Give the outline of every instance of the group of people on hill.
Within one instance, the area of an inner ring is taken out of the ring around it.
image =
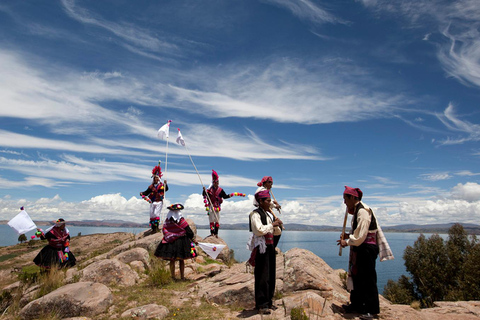
[[[393,255],[384,236],[373,210],[362,202],[363,193],[360,189],[345,186],[343,197],[348,212],[352,217],[350,234],[342,233],[337,243],[342,247],[350,247],[347,287],[350,292],[350,304],[342,306],[346,313],[361,313],[363,319],[373,318],[380,312],[375,265],[378,256],[383,260],[393,259]],[[276,274],[276,248],[282,232],[283,222],[275,215],[275,210],[280,211],[281,207],[272,194],[273,178],[265,175],[257,185],[253,203],[255,208],[249,215],[249,227],[251,234],[247,244],[252,253],[248,261],[254,268],[255,290],[255,306],[259,313],[266,314],[277,308],[273,303]],[[175,279],[175,261],[180,261],[180,279],[184,279],[185,260],[197,256],[195,235],[180,211],[185,208],[180,204],[172,204],[167,208],[168,212],[162,226],[163,237],[155,251],[155,256],[170,261],[171,276]],[[42,249],[33,261],[38,265],[48,269],[52,266],[67,267],[75,265],[75,257],[69,250],[69,233],[64,220],[59,218],[54,226],[41,233],[40,237],[49,241],[48,245]],[[167,180],[161,181],[162,173],[159,165],[152,170],[153,179],[152,184],[139,194],[150,202],[150,225],[153,232],[159,232],[160,216],[166,191],[168,191]],[[231,198],[235,194],[228,194],[220,187],[218,174],[212,169],[212,184],[207,188],[203,188],[204,203],[208,209],[211,236],[218,237],[221,205],[224,199]]]

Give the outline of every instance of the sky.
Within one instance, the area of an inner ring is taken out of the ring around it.
[[[139,1],[26,1],[4,0],[0,4],[0,220],[10,220],[23,205],[33,220],[121,220],[148,224],[149,204],[138,196],[151,182],[151,169],[160,162],[169,187],[164,204],[183,203],[185,216],[202,225],[209,223],[201,196],[202,184],[209,187],[212,168],[218,172],[221,186],[227,193],[240,192],[248,195],[223,201],[221,223],[247,223],[257,182],[264,176],[273,176],[273,194],[282,207],[280,218],[286,223],[342,226],[345,209],[342,196],[345,185],[362,189],[365,203],[373,208],[381,225],[451,223],[478,223],[480,216],[480,9],[479,0],[357,0],[321,1],[317,0]],[[157,138],[157,130],[171,119],[169,140]],[[187,147],[175,143],[179,127]]]

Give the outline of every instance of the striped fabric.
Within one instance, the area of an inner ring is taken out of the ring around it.
[[[185,235],[186,234],[186,230],[185,229],[189,226],[187,222],[184,218],[183,219],[182,217],[178,223],[169,219],[167,219],[163,225],[163,229],[162,230],[164,237],[162,241],[164,242],[171,243],[175,241],[177,239]]]

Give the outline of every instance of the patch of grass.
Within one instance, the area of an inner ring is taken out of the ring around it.
[[[283,293],[280,291],[276,290],[274,294],[274,299],[277,300],[282,299],[283,297]]]
[[[40,287],[38,293],[37,298],[41,297],[59,288],[64,285],[65,276],[64,272],[55,268],[51,268],[48,272],[43,273],[38,280]]]
[[[410,305],[413,309],[420,310],[421,308],[421,302],[419,301],[413,301]]]
[[[346,272],[341,272],[340,274],[339,272],[339,277],[341,281],[343,289],[347,289],[347,283],[348,273]]]
[[[34,265],[29,265],[31,266],[26,266],[22,268],[21,272],[18,275],[19,280],[23,283],[27,284],[36,282],[40,276],[41,272],[41,270],[38,266]]]
[[[306,314],[305,310],[301,307],[294,307],[296,308],[292,308],[290,313],[291,319],[292,320],[309,320],[308,316]]]
[[[13,297],[11,293],[7,291],[3,291],[0,295],[0,312],[3,313],[13,302]]]
[[[0,262],[2,262],[16,257],[22,253],[11,253],[4,255],[0,256]]]
[[[170,284],[172,280],[170,272],[169,267],[166,262],[155,257],[156,258],[151,258],[151,267],[146,273],[148,277],[147,283],[151,286],[164,286]]]
[[[170,312],[165,319],[186,320],[195,319],[212,320],[221,319],[225,318],[225,312],[224,312],[216,306],[212,305],[208,303],[202,299],[199,305],[192,306],[192,303],[184,303],[181,307],[171,308],[167,307],[170,311]]]
[[[214,260],[210,258],[208,257],[209,256],[205,257],[205,262],[199,264],[203,265],[207,265],[215,263],[216,264],[222,264],[222,263],[216,260]]]

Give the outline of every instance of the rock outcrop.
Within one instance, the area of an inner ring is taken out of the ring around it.
[[[103,284],[91,282],[80,282],[72,284],[68,284],[46,295],[27,304],[20,312],[20,318],[27,320],[49,315],[52,311],[56,311],[65,318],[69,317],[86,316],[94,317],[96,315],[104,313],[113,301],[113,297],[109,288]]]
[[[143,284],[153,265],[158,265],[158,260],[151,261],[151,255],[162,238],[161,232],[153,234],[148,231],[136,236],[123,234],[121,238],[115,239],[115,235],[95,235],[78,237],[80,247],[76,247],[76,237],[71,240],[71,248],[78,258],[79,266],[68,270],[65,274],[65,285],[41,298],[35,299],[39,294],[40,286],[16,282],[15,277],[5,278],[4,296],[22,294],[18,304],[21,308],[18,315],[23,319],[32,319],[48,316],[49,312],[55,311],[65,319],[127,318],[144,319],[162,319],[168,316],[170,310],[165,306],[150,300],[141,305],[141,300],[125,299],[129,303],[114,304],[112,290],[117,295],[130,293],[135,297],[136,291],[151,290],[151,286]],[[346,271],[333,269],[320,258],[307,250],[295,248],[284,253],[280,252],[276,255],[277,270],[275,304],[277,308],[270,316],[260,316],[254,309],[254,283],[253,268],[245,263],[226,264],[221,262],[231,262],[230,251],[227,246],[221,253],[215,263],[209,263],[206,254],[198,247],[198,258],[186,261],[185,275],[190,279],[184,290],[176,291],[170,289],[165,295],[169,300],[169,308],[180,308],[185,304],[195,308],[206,302],[222,311],[222,317],[226,319],[238,318],[259,319],[289,319],[291,309],[301,307],[310,319],[359,319],[357,314],[344,314],[341,305],[348,301],[349,294],[344,288],[339,275]],[[480,301],[461,302],[437,302],[434,308],[419,310],[403,305],[394,305],[380,296],[381,312],[380,319],[416,320],[478,319],[480,315]],[[225,243],[221,238],[208,237],[201,242],[218,243]],[[24,255],[31,260],[35,253],[29,252]],[[4,319],[15,319],[16,314],[10,317],[8,311]],[[196,232],[195,224],[190,219],[189,223]],[[101,248],[108,249],[99,254],[97,253]],[[26,263],[17,258],[21,265]]]

